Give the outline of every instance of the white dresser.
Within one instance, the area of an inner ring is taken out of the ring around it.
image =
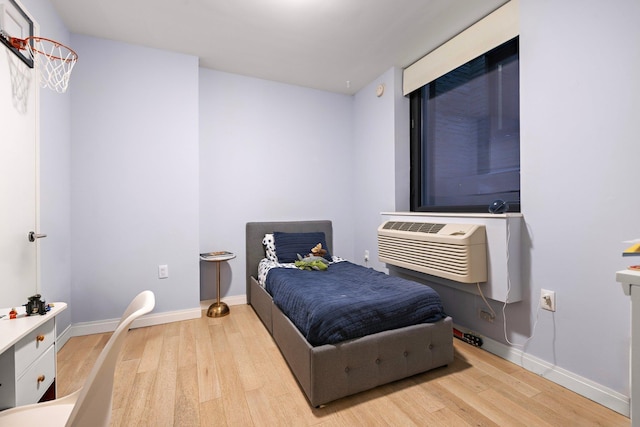
[[[17,319],[9,319],[9,308],[0,310],[0,315],[6,315],[0,319],[0,410],[8,408],[37,402],[41,400],[47,391],[55,398],[56,356],[56,316],[67,308],[66,303],[54,303],[50,311],[43,315],[26,316],[24,307],[17,307],[19,314]]]
[[[640,427],[640,271],[630,270],[629,269],[616,272],[616,281],[621,283],[624,294],[631,297],[631,342],[630,369],[631,373],[630,386],[631,386],[630,407],[631,423],[632,427]]]

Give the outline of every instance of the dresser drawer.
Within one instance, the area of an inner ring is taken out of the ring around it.
[[[43,395],[55,379],[55,346],[50,346],[26,371],[22,376],[18,378],[16,386],[16,406],[38,402]]]
[[[18,378],[25,369],[53,345],[55,340],[55,326],[54,319],[52,316],[51,319],[28,334],[15,345],[15,371]]]
[[[68,307],[65,303],[56,303],[51,306],[51,310],[44,315],[21,316],[16,319],[0,319],[0,409],[9,408],[21,405],[36,403],[44,397],[55,397],[56,355],[56,317]],[[45,424],[48,420],[39,420]],[[8,313],[8,309],[4,311],[0,309],[4,313]]]

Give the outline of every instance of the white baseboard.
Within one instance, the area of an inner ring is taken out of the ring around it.
[[[206,300],[200,302],[200,307],[196,308],[171,312],[157,313],[152,313],[142,317],[133,322],[132,328],[144,327],[186,320],[198,318],[202,316],[202,310],[206,310],[215,300]],[[110,332],[114,331],[120,319],[109,319],[100,321],[76,323],[67,328],[65,331],[58,335],[59,348],[61,348],[71,337]],[[221,300],[231,306],[236,305],[247,304],[246,295],[242,295],[224,298]]]
[[[66,329],[57,335],[56,342],[56,347],[57,351],[62,348],[67,341],[71,338],[71,325],[68,325]]]
[[[246,295],[240,295],[238,296],[234,296],[222,298],[221,301],[225,303],[230,306],[237,305],[247,304]],[[202,310],[206,310],[212,304],[216,302],[215,298],[210,300],[204,300],[200,302],[201,308]]]
[[[135,320],[132,325],[132,328],[137,328],[193,319],[201,317],[202,311],[200,307],[196,308],[170,312],[158,313],[152,313]],[[89,322],[83,322],[74,324],[63,333],[67,336],[67,330],[69,336],[65,338],[64,343],[71,337],[110,332],[115,331],[120,319],[110,319],[108,320]]]
[[[518,349],[483,336],[483,344],[481,348],[495,355],[522,367],[570,390],[625,416],[630,418],[630,398],[622,394],[581,376],[524,352]],[[457,329],[466,332],[472,332],[456,325]]]

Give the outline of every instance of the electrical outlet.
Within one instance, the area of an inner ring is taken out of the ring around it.
[[[160,279],[169,278],[168,265],[159,265],[158,268],[158,278]]]
[[[486,321],[493,324],[495,317],[491,312],[487,311],[480,308],[478,310],[478,314],[479,318]]]
[[[540,304],[541,308],[549,311],[556,312],[556,298],[555,291],[546,290],[541,288]]]

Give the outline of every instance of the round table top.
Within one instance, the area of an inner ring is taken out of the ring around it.
[[[236,256],[234,253],[226,251],[218,251],[205,253],[200,254],[200,259],[204,261],[212,261],[216,262],[225,261],[235,258]]]

